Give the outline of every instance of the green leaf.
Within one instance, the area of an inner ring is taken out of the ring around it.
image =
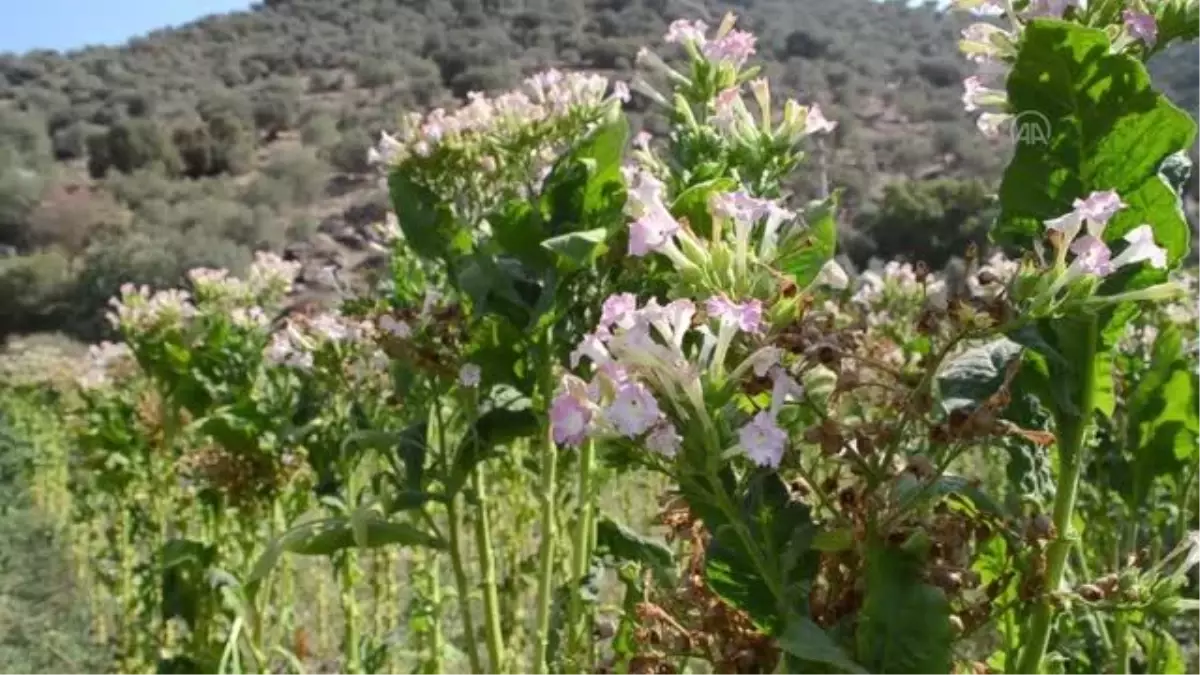
[[[408,546],[421,546],[443,550],[445,543],[438,538],[408,523],[387,521],[379,517],[363,516],[360,523],[363,545],[356,545],[353,523],[347,518],[332,518],[321,521],[313,527],[306,528],[301,536],[287,538],[284,544],[284,551],[302,555],[328,555],[347,548],[374,548],[396,544]]]
[[[608,554],[618,560],[637,562],[657,571],[673,571],[674,559],[673,552],[663,543],[638,534],[622,524],[602,514],[596,524],[596,546],[598,554]]]
[[[1141,504],[1156,477],[1174,474],[1196,458],[1200,429],[1198,394],[1200,386],[1194,373],[1179,330],[1172,324],[1161,329],[1153,348],[1149,367],[1141,376],[1128,400],[1128,414],[1125,443],[1133,458],[1131,491],[1123,495],[1132,507]]]
[[[807,669],[801,672],[832,672],[829,667],[843,673],[867,673],[865,669],[853,661],[835,641],[819,626],[806,616],[791,615],[783,634],[779,639],[779,647],[789,654],[805,662],[825,667],[817,669]]]
[[[623,114],[617,113],[601,124],[558,160],[543,184],[541,206],[550,224],[549,235],[556,236],[597,224],[596,220],[606,216],[610,220],[619,213],[623,205],[624,186],[620,170],[622,158],[629,130],[628,122]]]
[[[1007,87],[1009,102],[1016,115],[1019,129],[1031,125],[1049,126],[1049,139],[1021,139],[1000,188],[1002,210],[993,234],[998,241],[1027,250],[1045,235],[1044,221],[1072,211],[1072,201],[1099,190],[1116,190],[1129,206],[1116,214],[1104,232],[1105,241],[1118,242],[1126,232],[1146,222],[1153,226],[1156,242],[1167,249],[1170,264],[1176,263],[1188,250],[1189,230],[1177,196],[1158,174],[1166,158],[1192,145],[1197,130],[1191,118],[1155,91],[1143,64],[1133,56],[1112,53],[1109,40],[1103,31],[1053,19],[1037,19],[1028,24]],[[1161,279],[1163,273],[1143,265],[1108,282],[1111,289],[1141,287]]]
[[[834,257],[836,252],[837,234],[836,210],[839,198],[835,195],[825,202],[813,202],[803,211],[807,227],[779,243],[779,254],[775,263],[780,270],[794,278],[796,285],[800,288],[806,288],[813,283],[823,266]]]
[[[777,473],[764,470],[749,475],[742,493],[740,513],[737,521],[730,521],[720,508],[692,495],[688,496],[689,505],[697,509],[713,534],[706,555],[706,576],[711,589],[732,605],[747,612],[756,625],[772,636],[783,628],[782,607],[806,608],[809,589],[819,558],[811,546],[816,533],[809,507],[791,498],[787,487]],[[763,574],[774,575],[773,583],[784,597],[777,597]],[[727,479],[719,488],[729,491],[733,478],[726,473]],[[759,560],[773,561],[766,570],[760,568]],[[757,554],[749,548],[750,542],[758,549]]]
[[[815,535],[812,544],[814,550],[830,553],[849,550],[852,546],[854,541],[854,534],[852,530],[847,528],[823,531]]]
[[[573,232],[549,238],[541,242],[541,246],[557,254],[560,260],[566,263],[567,269],[572,270],[588,266],[606,251],[605,242],[609,233],[604,227],[595,229]]]
[[[922,561],[910,554],[875,541],[867,550],[865,579],[866,589],[856,634],[856,650],[859,661],[872,673],[951,673],[953,633],[950,621],[950,605],[943,591],[922,581]]]
[[[893,497],[901,509],[913,508],[917,500],[934,500],[953,495],[969,501],[978,511],[999,516],[1004,516],[1003,508],[993,499],[975,482],[965,477],[951,474],[943,474],[930,484],[918,479],[910,473],[904,473],[896,479],[893,488]]]
[[[527,399],[502,402],[506,407],[496,407],[484,412],[459,444],[446,486],[446,496],[453,496],[462,488],[477,465],[494,454],[496,447],[509,443],[517,439],[534,435],[541,429],[541,422],[531,409],[519,408]]]
[[[1164,0],[1150,4],[1156,19],[1157,31],[1156,47],[1166,45],[1170,42],[1177,40],[1184,42],[1191,42],[1200,37],[1200,4],[1193,0]]]
[[[393,207],[407,244],[419,255],[429,259],[442,260],[449,257],[457,234],[454,230],[453,217],[447,206],[441,203],[437,196],[425,187],[414,182],[398,167],[392,171],[389,177],[389,190]]]
[[[313,520],[295,526],[272,541],[257,561],[245,581],[246,586],[256,585],[266,578],[284,552],[305,555],[328,555],[337,551],[355,546],[353,528],[348,518],[336,517]],[[444,549],[446,544],[439,538],[406,523],[391,522],[377,516],[364,519],[362,535],[366,544],[363,548],[371,548],[395,544]]]
[[[990,342],[968,349],[944,363],[936,378],[942,408],[946,413],[963,408],[974,408],[999,391],[1008,370],[1021,356],[1023,350],[1020,344],[1006,338],[999,338]]]
[[[693,185],[680,192],[672,204],[670,209],[673,215],[687,221],[689,226],[696,234],[702,238],[710,237],[712,232],[712,218],[709,208],[709,201],[712,195],[734,191],[738,185],[737,181],[728,177],[720,177]]]

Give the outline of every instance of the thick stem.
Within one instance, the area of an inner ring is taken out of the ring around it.
[[[482,574],[483,594],[485,613],[485,629],[490,669],[490,673],[502,673],[504,669],[504,637],[501,626],[498,590],[492,540],[488,498],[484,464],[480,463],[472,474],[472,488],[476,495],[478,506],[478,511],[474,523],[474,530]]]
[[[458,509],[459,498],[457,496],[448,501],[447,508],[449,524],[448,533],[450,555],[458,599],[459,610],[464,632],[466,652],[472,673],[484,673],[479,657],[474,619],[470,601],[470,586],[462,559],[461,546],[461,516]]]
[[[534,655],[530,668],[531,673],[540,674],[548,673],[547,654],[549,641],[556,531],[555,497],[557,458],[557,450],[549,417],[550,402],[553,394],[553,366],[550,359],[552,339],[548,330],[544,343],[546,360],[542,365],[541,391],[543,403],[547,416],[541,439],[541,482],[539,496],[541,502],[540,563],[538,580],[537,613]]]
[[[1087,430],[1093,414],[1095,387],[1095,360],[1097,345],[1097,327],[1095,319],[1089,319],[1086,325],[1086,335],[1080,346],[1082,353],[1079,362],[1082,366],[1075,389],[1080,392],[1078,413],[1072,415],[1064,412],[1059,417],[1056,431],[1060,462],[1057,489],[1053,515],[1056,538],[1048,547],[1048,559],[1044,593],[1035,606],[1026,635],[1027,646],[1021,657],[1017,673],[1038,673],[1049,642],[1054,613],[1052,594],[1057,592],[1062,582],[1068,554],[1073,544],[1072,523],[1080,475],[1083,467],[1083,453]]]
[[[429,566],[428,580],[430,585],[429,590],[429,601],[431,606],[430,655],[427,672],[434,673],[445,673],[444,660],[444,638],[442,626],[442,605],[440,571],[436,554],[430,553],[426,561]]]
[[[554,511],[555,502],[554,497],[556,478],[557,449],[547,425],[543,440],[541,474],[542,478],[540,489],[541,513],[541,538],[539,552],[540,560],[538,585],[535,651],[531,672],[538,674],[548,673],[546,658],[549,640],[556,530],[556,515]]]
[[[595,452],[594,441],[588,440],[581,449],[578,480],[578,492],[579,506],[577,528],[574,537],[571,570],[571,590],[568,607],[567,628],[569,637],[568,646],[568,653],[573,660],[582,652],[590,651],[586,643],[589,633],[583,615],[583,597],[581,585],[588,574],[590,563],[590,546],[594,527],[593,512],[592,479]]]
[[[353,674],[361,672],[360,646],[359,610],[355,594],[355,588],[357,580],[357,556],[352,549],[347,549],[342,552],[339,569],[340,597],[344,619],[343,634],[343,648],[346,659],[346,672]]]

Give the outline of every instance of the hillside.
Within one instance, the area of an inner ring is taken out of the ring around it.
[[[915,195],[966,201],[969,213],[949,225],[957,228],[986,203],[986,189],[1006,159],[1002,147],[985,144],[960,106],[961,79],[968,71],[954,44],[963,21],[929,6],[865,0],[750,0],[702,3],[666,0],[273,0],[245,12],[214,16],[178,29],[159,31],[119,47],[0,56],[0,333],[58,329],[89,338],[100,334],[103,302],[125,281],[167,285],[195,266],[242,267],[256,248],[284,250],[307,261],[306,280],[314,292],[330,292],[324,266],[370,270],[382,260],[370,243],[370,225],[384,218],[386,199],[364,159],[373,138],[406,111],[448,104],[472,90],[499,90],[546,66],[594,70],[628,78],[639,46],[658,45],[668,21],[681,16],[718,16],[732,8],[759,37],[758,49],[773,83],[787,94],[818,103],[841,125],[823,154],[830,184],[846,188],[846,241],[860,254],[877,252],[877,243],[854,226],[874,212],[887,184],[906,178],[937,181]],[[1161,58],[1154,71],[1179,103],[1195,109],[1198,54],[1193,47]],[[816,169],[795,186],[801,196],[816,190]],[[646,101],[634,98],[634,117]]]

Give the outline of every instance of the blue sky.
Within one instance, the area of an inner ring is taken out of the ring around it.
[[[92,44],[120,44],[132,37],[160,28],[181,24],[208,14],[245,9],[251,5],[250,0],[0,0],[0,5],[9,5],[0,11],[0,52],[10,51],[21,52],[37,48],[68,50]]]

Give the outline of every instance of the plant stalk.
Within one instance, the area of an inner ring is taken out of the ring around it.
[[[587,641],[588,633],[583,615],[583,603],[582,584],[588,574],[590,563],[590,548],[594,523],[592,487],[592,477],[595,453],[594,441],[589,440],[582,445],[579,465],[578,488],[579,508],[577,526],[574,539],[571,572],[571,591],[568,604],[567,627],[569,638],[568,654],[573,658],[588,648]]]
[[[541,503],[541,521],[536,629],[534,654],[530,668],[531,672],[540,675],[548,672],[547,655],[549,642],[556,532],[555,495],[557,460],[557,450],[549,417],[553,388],[553,368],[551,356],[552,335],[548,330],[544,342],[545,352],[542,373],[541,391],[546,412],[546,422],[541,439],[541,481],[539,498]]]
[[[484,464],[480,463],[472,474],[472,488],[476,495],[478,510],[474,523],[475,536],[482,576],[483,594],[485,613],[485,629],[490,669],[490,673],[502,673],[504,669],[504,638],[500,617],[500,607],[492,540],[488,498]]]
[[[1056,539],[1048,546],[1048,559],[1044,593],[1035,605],[1026,635],[1027,646],[1020,659],[1017,672],[1026,673],[1039,673],[1044,655],[1049,643],[1055,609],[1051,598],[1061,585],[1069,552],[1073,545],[1072,522],[1080,477],[1083,466],[1083,454],[1088,427],[1093,415],[1095,392],[1095,360],[1098,340],[1096,319],[1090,318],[1086,325],[1086,336],[1080,348],[1083,352],[1080,361],[1082,368],[1075,386],[1080,393],[1078,414],[1072,415],[1064,412],[1059,417],[1056,431],[1060,462],[1060,468],[1053,514]]]
[[[461,516],[458,507],[460,497],[456,496],[447,503],[449,550],[463,629],[464,633],[466,654],[473,673],[484,673],[477,647],[475,624],[470,601],[470,586],[462,559],[461,544]]]

